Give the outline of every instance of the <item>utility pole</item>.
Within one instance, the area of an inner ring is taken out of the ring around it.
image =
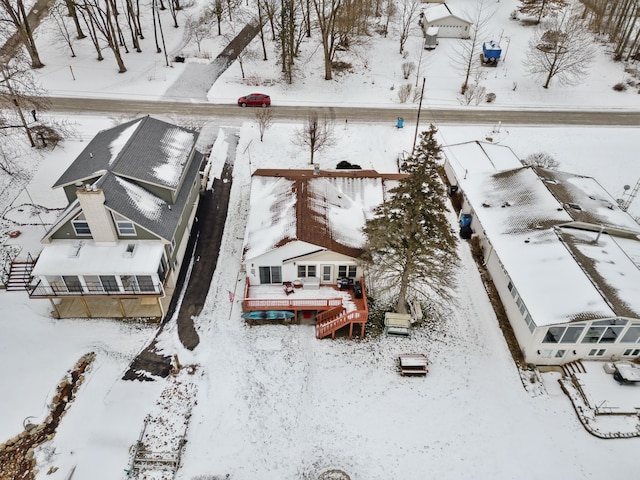
[[[413,152],[414,154],[417,139],[419,124],[422,104],[425,86],[426,81],[426,77],[423,77],[423,81],[420,98],[419,105],[419,107],[417,115],[416,125],[414,137],[413,146],[411,152],[413,156]]]
[[[3,79],[12,98],[15,109],[17,112],[21,121],[23,127],[29,140],[31,147],[35,147],[36,145],[34,141],[30,130],[18,101],[18,97],[15,92],[11,84],[9,76],[7,72],[7,67],[5,62],[0,62],[0,69],[2,72]]]

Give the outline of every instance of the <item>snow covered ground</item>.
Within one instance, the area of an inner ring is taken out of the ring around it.
[[[172,322],[160,338],[161,347],[195,369],[171,379],[145,383],[120,381],[128,363],[154,333],[154,327],[103,320],[52,320],[46,301],[29,301],[26,293],[0,292],[0,357],[6,367],[0,370],[0,442],[19,433],[27,416],[33,424],[44,419],[56,385],[80,356],[94,350],[98,356],[53,439],[38,451],[39,479],[65,480],[75,466],[74,479],[126,479],[130,451],[149,416],[151,427],[147,442],[156,449],[171,448],[175,439],[164,426],[181,433],[188,418],[187,442],[178,479],[190,480],[199,475],[226,475],[235,480],[314,479],[327,469],[342,469],[354,479],[490,478],[507,479],[593,479],[634,475],[640,439],[600,440],[586,433],[558,384],[556,374],[543,374],[544,385],[527,392],[508,352],[466,244],[460,244],[459,305],[451,316],[407,339],[389,338],[362,341],[316,340],[310,326],[248,326],[240,319],[243,278],[239,271],[251,173],[256,168],[307,167],[307,153],[290,142],[297,125],[277,122],[260,142],[256,124],[211,119],[211,128],[223,127],[213,153],[213,174],[219,173],[225,160],[224,128],[241,128],[228,216],[221,255],[205,307],[195,322],[202,341],[193,353],[182,349]],[[522,157],[541,150],[552,154],[563,170],[594,176],[615,198],[640,178],[640,166],[635,158],[639,128],[536,127],[488,126],[438,126],[443,145],[492,136]],[[525,75],[521,62],[529,30],[507,19],[516,1],[501,0],[491,21],[490,36],[509,39],[506,61],[485,73],[486,90],[497,93],[496,107],[530,108],[545,107],[639,109],[640,97],[635,91],[613,92],[612,85],[626,78],[621,66],[600,55],[589,76],[580,86],[543,89]],[[78,49],[78,58],[70,59],[58,44],[46,44],[46,30],[38,31],[45,67],[37,75],[53,95],[159,99],[189,63],[166,66],[148,45],[143,53],[130,53],[125,59],[130,72],[117,75],[113,61],[96,62],[88,46]],[[321,77],[319,51],[305,45],[301,73],[295,84],[264,87],[277,104],[374,104],[398,109],[397,88],[402,83],[396,35],[386,40],[374,39],[358,59],[370,69],[326,83]],[[414,129],[350,123],[336,128],[337,144],[317,154],[323,169],[345,160],[384,172],[396,171],[398,156],[412,147]],[[33,179],[26,185],[9,184],[0,197],[3,212],[24,202],[63,207],[63,197],[49,188],[96,132],[123,119],[68,114],[78,126],[80,140],[68,141],[42,158],[30,157]],[[451,62],[454,41],[442,40],[435,51],[426,53],[426,106],[461,106],[457,93],[462,79]],[[253,87],[242,81],[236,63],[208,91],[209,102],[231,103]],[[398,353],[425,352],[430,360],[430,374],[424,378],[401,378],[394,369]],[[171,55],[195,52],[182,42],[182,29],[165,29]],[[277,78],[277,64],[255,60],[247,68],[251,75],[265,79]],[[20,227],[26,251],[36,247],[42,226]],[[206,43],[213,57],[225,42],[217,38]],[[417,30],[409,41],[412,58],[419,54]],[[11,217],[23,220],[26,213],[13,208]],[[181,99],[206,100],[186,91]],[[639,202],[629,210],[640,217]],[[451,0],[464,7],[475,2]],[[229,290],[236,293],[234,303],[229,302]],[[184,402],[171,402],[172,392]],[[470,108],[494,108],[486,104]],[[59,469],[46,475],[52,465]]]

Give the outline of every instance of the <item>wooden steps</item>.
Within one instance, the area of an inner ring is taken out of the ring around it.
[[[35,261],[12,261],[7,280],[5,286],[7,291],[27,291],[31,281],[31,273],[35,264]]]
[[[319,339],[324,338],[330,335],[334,339],[336,331],[344,327],[348,326],[350,327],[349,336],[352,337],[353,331],[353,325],[357,323],[361,325],[361,339],[364,335],[364,326],[368,319],[368,315],[366,311],[357,311],[346,312],[342,308],[340,313],[336,313],[330,316],[319,319],[316,324],[316,337]]]
[[[562,365],[563,372],[565,376],[570,377],[574,374],[579,373],[586,373],[586,369],[580,360],[576,360]]]

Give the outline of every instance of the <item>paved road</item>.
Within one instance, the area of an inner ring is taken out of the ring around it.
[[[434,122],[444,124],[494,124],[501,122],[506,125],[575,125],[598,126],[640,126],[640,111],[610,110],[539,109],[520,107],[516,110],[497,109],[481,107],[453,108],[427,108],[423,106],[421,121],[425,123]],[[51,97],[52,112],[124,113],[138,115],[157,115],[170,114],[188,117],[193,119],[210,117],[223,118],[232,118],[242,120],[253,119],[255,112],[251,108],[243,109],[234,104],[189,103],[185,102],[99,99],[71,98],[59,98]],[[415,122],[417,115],[417,107],[402,108],[360,107],[326,107],[309,105],[293,106],[281,106],[277,105],[271,106],[276,120],[304,120],[311,110],[338,120],[346,119],[350,121],[395,123],[398,117],[404,118],[405,122]]]

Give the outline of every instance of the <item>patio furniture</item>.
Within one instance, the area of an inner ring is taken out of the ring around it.
[[[428,372],[428,361],[425,354],[404,354],[399,356],[398,363],[399,363],[400,373],[404,376],[425,376]]]

